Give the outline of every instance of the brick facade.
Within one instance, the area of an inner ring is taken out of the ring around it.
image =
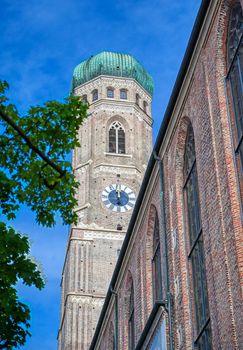
[[[194,133],[200,209],[202,226],[212,340],[212,349],[242,349],[243,339],[243,234],[240,192],[232,140],[232,124],[227,102],[226,88],[227,82],[225,78],[227,74],[226,53],[227,32],[230,10],[235,1],[216,0],[214,1],[203,1],[204,15],[201,14],[200,25],[194,43],[192,52],[187,58],[188,65],[180,84],[173,106],[172,112],[167,119],[167,126],[163,124],[154,149],[163,163],[164,178],[163,185],[164,193],[165,235],[167,242],[169,288],[172,300],[172,349],[194,349],[195,331],[195,317],[191,271],[191,264],[188,254],[189,247],[183,191],[184,183],[183,172],[186,136],[190,122]],[[143,185],[143,193],[139,194],[138,206],[133,215],[123,249],[110,287],[117,293],[118,313],[118,342],[115,349],[128,350],[128,324],[127,302],[131,280],[133,280],[135,301],[135,342],[138,343],[153,308],[152,255],[152,241],[155,212],[159,214],[160,228],[162,223],[160,175],[158,163],[154,160],[152,154]],[[108,342],[107,328],[116,317],[114,293],[107,295],[105,305],[90,349],[114,349]],[[165,277],[164,260],[165,249],[162,232],[161,237],[162,278],[165,297]],[[165,311],[166,325],[167,345],[169,349],[169,323]]]

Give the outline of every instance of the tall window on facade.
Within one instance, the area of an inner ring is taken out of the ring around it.
[[[160,238],[159,221],[158,216],[156,211],[153,238],[153,254],[152,263],[153,283],[153,294],[154,302],[158,300],[162,300],[162,278],[161,263],[160,242]]]
[[[114,98],[114,89],[110,87],[108,87],[107,90],[107,97],[110,98]]]
[[[198,350],[208,350],[212,349],[211,340],[211,329],[210,322],[208,298],[205,266],[204,253],[203,234],[201,224],[199,197],[197,174],[195,149],[193,129],[190,123],[188,128],[184,159],[184,191],[186,222],[189,241],[189,251],[188,258],[190,262],[191,273],[193,289],[194,307],[195,332],[194,337],[195,344]]]
[[[130,291],[129,309],[128,328],[128,334],[129,350],[134,350],[135,348],[135,328],[134,309],[134,292],[133,283],[132,283]]]
[[[228,73],[227,78],[230,90],[230,99],[232,130],[238,175],[241,198],[241,203],[243,206],[243,16],[240,1],[237,1],[232,9],[229,21],[227,46],[228,56]]]
[[[114,122],[113,122],[109,130],[109,152],[113,153],[124,154],[125,154],[125,132],[123,127],[121,123],[117,121],[116,121]]]
[[[92,101],[94,101],[98,100],[98,90],[96,89],[92,91]]]
[[[121,89],[120,92],[120,99],[127,99],[127,90],[125,89]]]

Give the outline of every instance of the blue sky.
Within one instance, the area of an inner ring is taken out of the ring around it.
[[[72,71],[77,64],[93,55],[104,50],[129,53],[135,56],[154,78],[155,86],[153,105],[154,128],[153,135],[155,140],[184,53],[196,14],[200,4],[199,0],[174,1],[162,0],[122,0],[115,1],[107,0],[38,0],[16,0],[8,1],[0,0],[1,10],[0,30],[1,34],[0,49],[0,79],[5,79],[10,83],[11,89],[10,96],[23,112],[29,106],[51,99],[61,99],[69,94],[71,83]],[[32,255],[41,263],[43,273],[46,278],[46,288],[40,292],[32,288],[19,287],[21,298],[30,306],[32,313],[32,336],[22,349],[33,350],[52,350],[57,348],[56,339],[59,321],[60,289],[59,285],[67,238],[68,228],[59,224],[53,229],[44,229],[36,225],[32,213],[25,208],[19,212],[18,219],[10,223],[24,233],[29,234],[32,244]]]

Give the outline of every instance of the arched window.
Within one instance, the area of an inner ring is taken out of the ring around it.
[[[112,87],[108,87],[107,90],[107,97],[110,98],[114,98],[114,89]]]
[[[128,336],[129,350],[134,350],[135,348],[135,327],[134,308],[134,293],[133,282],[131,285],[130,293],[129,306],[128,325]]]
[[[147,109],[148,103],[145,101],[143,101],[143,109],[145,113],[147,113]]]
[[[229,83],[230,93],[230,98],[232,129],[236,161],[241,197],[241,203],[243,206],[243,15],[240,1],[236,1],[236,2],[232,9],[229,21],[228,32],[227,50],[228,66],[228,73],[227,78]]]
[[[98,100],[98,90],[96,89],[92,91],[92,101],[94,101]]]
[[[121,89],[120,92],[120,99],[127,99],[127,90],[125,89]]]
[[[85,94],[81,96],[81,99],[83,103],[87,103],[88,102],[87,95],[88,94]]]
[[[113,122],[109,130],[109,152],[113,153],[124,154],[125,152],[125,132],[123,127],[121,123],[117,121],[116,121],[114,122]]]
[[[137,92],[136,94],[136,103],[139,107],[140,101],[140,96]]]
[[[194,303],[195,335],[194,340],[198,350],[202,350],[206,349],[209,350],[212,348],[211,341],[211,331],[208,299],[204,253],[203,235],[201,223],[201,219],[199,201],[199,196],[197,174],[195,149],[193,129],[191,123],[188,127],[187,135],[184,158],[184,193],[185,207],[186,225],[189,242],[188,258],[190,262],[192,280]]]
[[[156,211],[156,213],[154,226],[153,239],[153,254],[152,263],[153,283],[153,296],[154,302],[158,300],[162,300],[162,278],[161,263],[160,242],[160,238],[159,221],[158,216]]]

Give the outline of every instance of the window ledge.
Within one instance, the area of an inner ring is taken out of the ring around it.
[[[124,154],[114,153],[108,152],[104,152],[105,155],[110,156],[122,157],[127,158],[132,158],[132,155],[130,154]]]

